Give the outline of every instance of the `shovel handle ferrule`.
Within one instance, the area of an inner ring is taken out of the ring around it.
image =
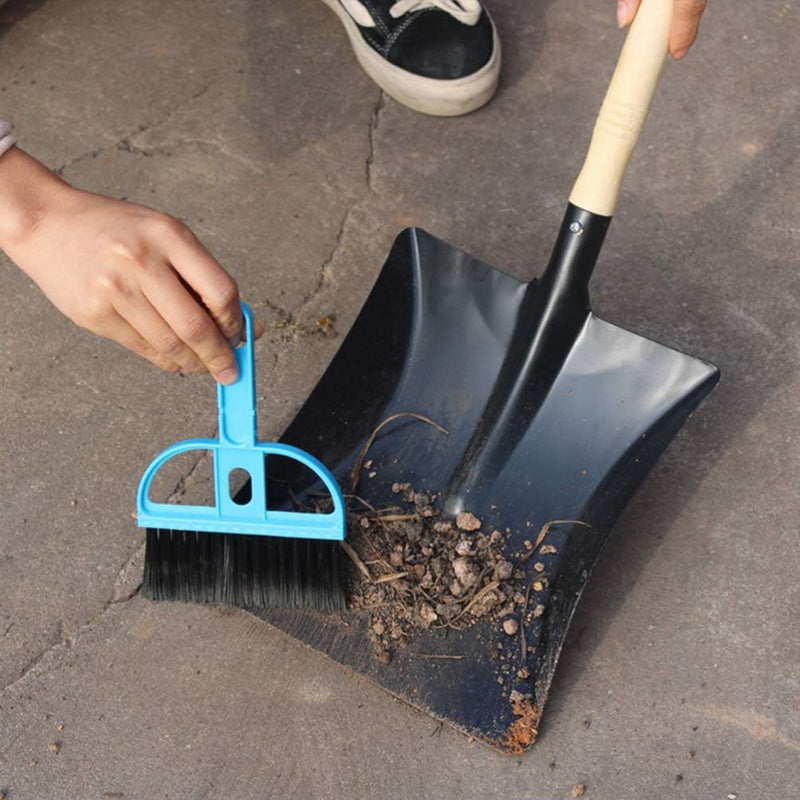
[[[673,0],[642,0],[641,4],[621,52],[609,87],[597,119],[587,157],[570,196],[570,202],[581,208],[603,216],[613,216],[616,206],[625,170],[637,143],[666,58],[673,12]]]
[[[541,297],[543,293],[557,312],[563,314],[573,310],[584,316],[589,310],[589,299],[588,284],[612,218],[592,213],[569,203],[567,207],[549,263],[537,286],[532,285],[529,290]]]
[[[234,351],[239,372],[238,379],[228,387],[218,383],[219,440],[221,444],[227,446],[254,446],[257,440],[256,396],[255,398],[253,323],[252,313],[248,305],[242,301],[241,305],[244,321],[244,333],[243,342]]]

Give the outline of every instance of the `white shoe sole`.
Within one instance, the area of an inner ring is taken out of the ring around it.
[[[496,30],[493,25],[494,39],[492,59],[477,72],[460,79],[442,80],[414,75],[392,64],[383,58],[364,41],[357,25],[337,0],[321,0],[338,15],[348,34],[353,50],[360,65],[381,88],[397,101],[419,112],[437,116],[459,116],[478,109],[489,101],[496,91],[501,66],[501,46]]]

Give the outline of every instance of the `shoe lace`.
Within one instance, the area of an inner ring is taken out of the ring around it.
[[[407,13],[428,8],[438,8],[448,13],[461,22],[467,25],[476,25],[482,10],[479,0],[398,0],[390,8],[391,17],[398,18]]]

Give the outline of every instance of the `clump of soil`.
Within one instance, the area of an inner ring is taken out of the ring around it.
[[[436,498],[414,490],[409,484],[394,484],[393,489],[398,504],[378,511],[370,509],[350,515],[347,549],[358,569],[350,593],[352,610],[367,610],[370,615],[369,636],[380,662],[389,663],[393,652],[419,631],[450,628],[464,629],[486,619],[495,624],[500,636],[508,640],[508,650],[520,651],[521,627],[537,608],[519,561],[504,554],[508,535],[483,523],[471,513],[461,513],[454,519],[445,517],[435,503]],[[541,573],[536,580],[539,590],[544,591],[548,577]]]
[[[517,718],[508,731],[504,744],[505,750],[510,754],[520,755],[536,741],[541,714],[541,709],[528,697],[517,692],[512,692],[510,700],[513,714]]]

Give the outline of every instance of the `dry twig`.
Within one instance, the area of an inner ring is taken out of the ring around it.
[[[409,573],[407,572],[397,572],[390,574],[381,576],[377,578],[372,581],[376,584],[380,584],[395,581],[407,577]]]
[[[340,545],[345,552],[368,581],[372,582],[371,574],[354,549],[344,540],[340,541]]]
[[[591,525],[579,520],[551,520],[542,526],[537,536],[535,543],[529,552],[519,559],[520,563],[525,562],[535,554],[544,541],[552,526],[566,524],[579,525],[588,529],[593,530]]]
[[[388,424],[400,418],[410,417],[431,425],[443,434],[448,435],[448,431],[438,424],[425,416],[414,412],[400,412],[391,415],[384,420],[376,427],[363,447],[356,460],[350,475],[350,491],[353,493],[358,485],[363,462],[369,449],[372,445],[379,432]]]

